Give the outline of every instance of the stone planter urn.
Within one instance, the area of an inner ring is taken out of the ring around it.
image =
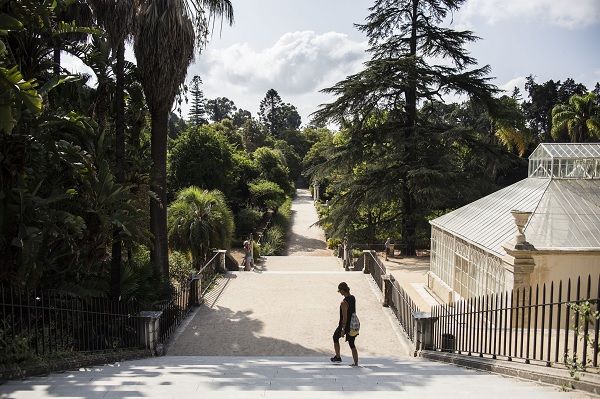
[[[518,233],[515,237],[516,244],[522,244],[526,242],[526,238],[524,232],[524,230],[529,219],[533,212],[522,211],[516,210],[512,210],[511,213],[514,219],[516,225],[518,229]]]

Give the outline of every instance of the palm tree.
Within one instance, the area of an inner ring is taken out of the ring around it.
[[[115,140],[116,172],[117,182],[123,184],[125,180],[125,93],[124,85],[125,81],[125,41],[133,32],[136,10],[136,0],[89,0],[94,11],[96,18],[106,31],[113,54],[116,58],[116,65],[114,69],[116,81],[116,86],[114,95],[115,107]],[[112,257],[111,262],[111,293],[114,298],[120,297],[120,275],[122,259],[122,249],[121,230],[116,228],[113,233]]]
[[[188,67],[194,57],[194,52],[205,44],[213,18],[220,17],[226,19],[229,23],[233,23],[233,9],[230,0],[143,0],[137,16],[137,23],[134,40],[134,49],[140,75],[151,117],[151,155],[153,162],[153,169],[151,175],[151,189],[157,196],[150,201],[151,230],[154,240],[152,251],[152,259],[155,266],[164,276],[168,276],[168,257],[166,191],[166,159],[168,124],[168,116],[180,85],[184,82]]]
[[[233,215],[226,203],[224,195],[219,190],[206,191],[193,186],[180,191],[175,201],[168,208],[168,237],[171,249],[190,252],[195,265],[198,268],[207,255],[211,247],[228,248],[234,231]]]
[[[91,26],[93,22],[92,13],[89,6],[85,2],[79,1],[66,1],[62,0],[57,2],[56,11],[56,18],[57,22],[75,23],[78,26],[83,26],[87,27]],[[53,71],[54,75],[61,75],[61,53],[65,38],[61,35],[56,35],[53,39],[54,43],[53,56]],[[67,35],[67,39],[80,42],[84,42],[88,37],[88,33],[72,33]]]
[[[552,128],[551,132],[554,139],[558,139],[565,130],[573,142],[584,142],[588,141],[594,137],[600,139],[600,107],[597,101],[597,96],[593,91],[583,95],[573,95],[569,100],[568,104],[560,104],[555,106],[552,111]]]

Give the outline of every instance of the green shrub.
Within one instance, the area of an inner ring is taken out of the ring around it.
[[[357,258],[361,256],[363,253],[363,251],[359,249],[353,249],[352,252],[352,256],[353,258]]]
[[[192,255],[192,261],[198,266],[209,253],[211,248],[219,248],[226,249],[230,247],[230,243],[235,230],[234,217],[226,202],[225,196],[218,190],[207,191],[193,186],[182,190],[177,194],[177,199],[170,204],[168,210],[168,236],[170,249],[188,252]]]
[[[278,209],[284,202],[286,197],[283,189],[277,184],[271,181],[260,179],[262,180],[257,180],[249,184],[249,188],[251,200],[254,205],[262,209]]]
[[[269,242],[266,241],[261,244],[261,249],[262,255],[267,256],[271,256],[276,255],[276,248]]]
[[[236,234],[237,237],[245,237],[255,229],[260,221],[263,214],[259,210],[252,208],[244,208],[239,211],[239,213],[235,216]]]
[[[169,256],[169,274],[172,281],[180,283],[185,281],[195,272],[190,256],[182,252],[178,251],[170,251]]]
[[[338,247],[342,242],[342,240],[337,238],[331,238],[327,240],[327,248],[330,249],[337,249]]]
[[[282,227],[278,225],[274,225],[267,230],[262,247],[262,253],[265,255],[279,255],[285,250],[286,240],[286,236],[284,231]]]
[[[143,304],[148,304],[160,299],[165,292],[164,291],[168,285],[168,281],[163,281],[160,276],[156,276],[154,268],[150,258],[150,252],[145,246],[139,246],[132,251],[132,257],[129,261],[124,263],[121,274],[121,296],[123,300],[127,300],[134,299]]]
[[[5,365],[19,363],[29,360],[35,357],[35,355],[29,347],[29,340],[26,336],[18,335],[15,338],[10,332],[9,322],[3,321],[0,325],[0,364]]]
[[[255,241],[253,241],[253,258],[254,262],[258,261],[262,254],[261,251],[261,246]]]

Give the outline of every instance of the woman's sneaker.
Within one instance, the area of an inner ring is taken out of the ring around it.
[[[341,357],[335,356],[330,358],[331,362],[336,363],[341,363],[342,361]]]

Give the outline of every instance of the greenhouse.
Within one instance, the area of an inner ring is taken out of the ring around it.
[[[540,144],[529,158],[529,173],[527,178],[431,221],[431,268],[428,286],[437,295],[449,301],[459,297],[467,298],[479,295],[495,293],[531,284],[540,284],[600,271],[600,143],[583,144]],[[519,211],[528,215],[523,232],[530,247],[525,251],[515,249],[513,241],[518,230],[512,212]]]
[[[582,178],[587,179],[596,178],[600,178],[600,143],[591,143],[583,144],[581,143],[553,144],[544,143],[539,145],[529,158],[529,166],[528,177],[555,178]]]

